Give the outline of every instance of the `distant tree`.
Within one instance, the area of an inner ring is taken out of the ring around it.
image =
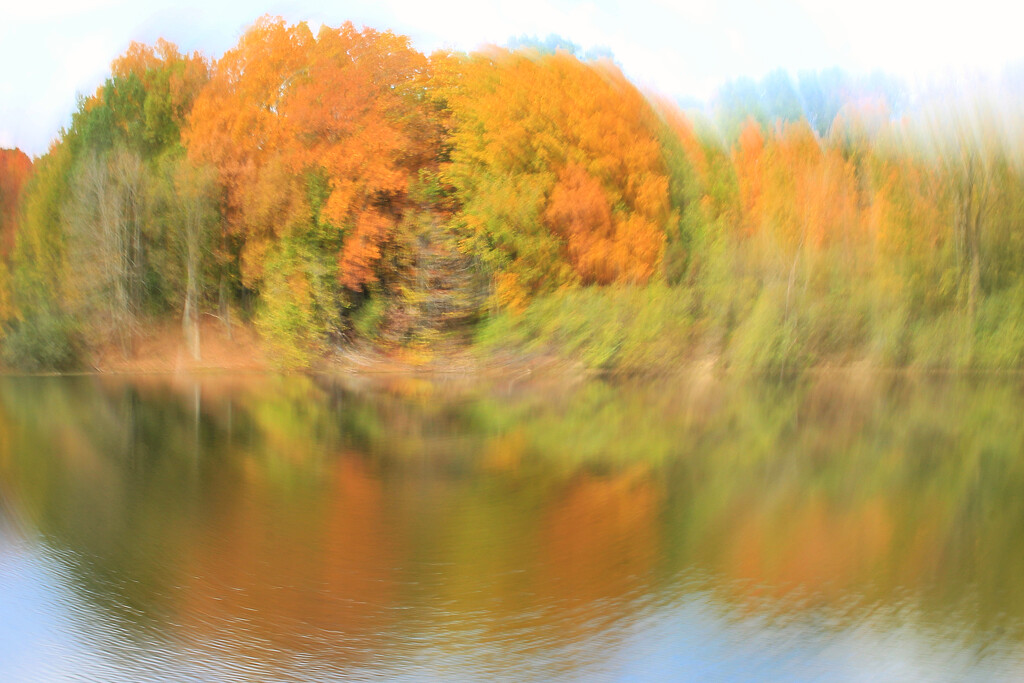
[[[799,96],[790,76],[785,70],[780,69],[772,72],[765,76],[760,85],[761,100],[770,120],[790,123],[798,121],[805,115]]]
[[[803,111],[809,123],[820,137],[826,137],[835,118],[850,94],[846,75],[837,68],[819,72],[813,71],[801,72],[798,76],[797,86]]]
[[[750,119],[761,126],[767,126],[770,121],[770,114],[761,98],[761,93],[757,83],[750,78],[742,78],[730,82],[721,87],[715,96],[713,106],[716,122],[724,137],[728,142],[735,141]]]
[[[542,39],[536,36],[530,36],[523,34],[509,40],[506,47],[512,51],[522,50],[524,51],[533,50],[540,54],[552,55],[560,50],[568,53],[578,58],[581,56],[581,47],[576,43],[557,34],[549,34],[546,38]]]

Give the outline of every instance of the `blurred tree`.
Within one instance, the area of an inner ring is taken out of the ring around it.
[[[126,358],[131,354],[133,339],[138,330],[144,287],[142,227],[148,218],[148,175],[140,155],[119,145],[103,156],[93,153],[81,159],[73,169],[69,196],[62,209],[69,243],[71,290],[75,295],[71,303],[78,314],[92,325],[91,339],[100,340],[114,336]]]
[[[13,249],[21,211],[22,193],[32,170],[32,161],[25,153],[18,149],[0,149],[0,260],[9,258]]]
[[[648,103],[609,62],[586,65],[565,52],[543,55],[496,50],[450,61],[445,66],[455,72],[446,99],[453,116],[451,163],[444,172],[462,206],[453,221],[464,234],[463,249],[477,256],[494,275],[495,302],[520,307],[534,295],[572,283],[646,282],[660,266],[669,214],[668,185],[657,137],[657,121]]]

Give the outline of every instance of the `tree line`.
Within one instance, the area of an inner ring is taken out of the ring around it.
[[[218,60],[181,52],[172,43],[132,44],[94,95],[81,98],[70,125],[34,163],[17,150],[0,153],[0,346],[7,364],[31,368],[70,368],[97,346],[115,344],[129,356],[140,333],[155,320],[177,317],[193,356],[202,355],[199,315],[253,323],[284,367],[304,367],[358,337],[393,346],[425,343],[468,330],[484,345],[544,346],[608,369],[637,367],[702,354],[722,358],[731,365],[784,370],[837,359],[896,365],[1019,367],[1024,356],[1024,244],[1019,91],[989,84],[952,96],[937,89],[912,99],[890,78],[853,79],[837,71],[801,75],[795,84],[784,72],[725,86],[710,110],[694,111],[636,88],[607,56],[530,45],[424,56],[403,36],[347,24],[319,29],[263,16]]]

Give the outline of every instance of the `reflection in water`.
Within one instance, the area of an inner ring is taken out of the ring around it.
[[[401,679],[567,678],[1014,679],[1024,676],[1024,483],[1022,391],[1018,380],[918,379],[822,375],[787,384],[695,378],[669,383],[470,387],[407,378],[365,388],[332,379],[229,376],[196,379],[3,378],[0,389],[0,679],[33,680],[79,676],[109,680],[328,680],[377,676]]]

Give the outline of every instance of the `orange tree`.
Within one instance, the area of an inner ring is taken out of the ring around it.
[[[323,27],[315,37],[304,22],[290,27],[280,18],[263,17],[216,63],[210,84],[196,102],[185,138],[192,159],[214,164],[225,192],[225,235],[237,245],[243,285],[260,293],[262,328],[289,353],[288,364],[305,364],[332,332],[340,331],[340,313],[346,302],[358,300],[388,277],[389,260],[383,258],[411,204],[409,187],[422,169],[435,161],[438,131],[422,105],[429,64],[425,57],[411,48],[406,37],[345,24],[338,28]]]

